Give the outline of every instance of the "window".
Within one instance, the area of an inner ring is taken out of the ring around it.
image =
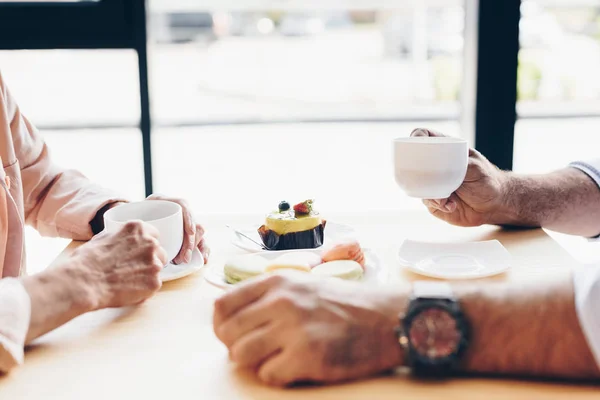
[[[79,169],[99,183],[112,187],[133,198],[143,196],[144,180],[140,132],[137,127],[140,115],[138,60],[134,51],[116,49],[135,49],[139,36],[139,11],[143,1],[98,0],[92,1],[0,1],[0,51],[0,69],[23,110],[44,133],[56,160],[62,165]],[[27,232],[29,270],[33,273],[43,268],[64,248],[65,240],[43,240],[31,228]],[[90,51],[73,49],[112,49]]]
[[[180,193],[198,205],[199,212],[264,212],[284,198],[292,200],[316,195],[321,206],[334,211],[411,207],[420,205],[404,197],[395,184],[391,170],[391,138],[409,134],[416,125],[436,126],[450,134],[459,134],[459,116],[462,81],[465,12],[463,1],[392,2],[345,1],[335,9],[325,9],[322,2],[291,1],[283,3],[260,1],[237,1],[178,2],[154,0],[150,2],[151,75],[154,120],[153,153],[156,190],[160,192]]]
[[[599,157],[597,146],[600,142],[600,26],[600,1],[529,0],[522,2],[521,37],[521,49],[519,57],[518,102],[517,108],[519,115],[515,136],[515,169],[524,172],[542,172],[563,167],[571,160]]]
[[[0,70],[23,111],[41,131],[51,150],[53,159],[62,166],[80,170],[95,182],[114,189],[128,198],[141,198],[144,194],[144,177],[142,151],[142,138],[136,123],[139,119],[139,93],[137,74],[137,60],[134,52],[126,50],[31,50],[27,51],[0,51]],[[33,273],[45,268],[68,243],[65,239],[43,239],[33,229],[27,228],[28,269]]]

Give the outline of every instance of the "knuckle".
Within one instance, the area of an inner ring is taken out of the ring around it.
[[[214,312],[215,316],[220,316],[225,310],[225,297],[220,297],[214,301]]]
[[[271,274],[265,279],[265,283],[271,288],[275,288],[283,286],[287,283],[288,279],[287,277],[281,274]]]
[[[479,172],[484,170],[483,165],[481,161],[477,159],[473,158],[470,158],[469,161],[468,168],[474,171],[475,171]]]
[[[153,249],[152,249],[145,251],[143,254],[143,260],[147,266],[153,266],[157,264],[157,258]]]
[[[123,230],[126,232],[130,233],[134,233],[143,231],[143,223],[140,221],[129,221],[123,226]]]
[[[186,200],[182,199],[174,199],[176,200],[172,200],[177,203],[183,208],[187,210],[189,210],[190,209],[189,204]]]
[[[156,249],[160,247],[160,243],[158,239],[150,235],[144,234],[142,237],[143,242],[151,249]]]
[[[277,376],[275,371],[267,370],[264,368],[259,371],[259,379],[263,382],[269,385],[274,386],[284,386],[284,385]]]
[[[428,136],[427,130],[423,128],[416,128],[411,132],[411,136],[415,137],[416,136]]]
[[[130,249],[134,249],[139,247],[139,239],[137,236],[133,235],[127,235],[125,238],[125,242]]]
[[[163,268],[161,265],[157,263],[153,263],[150,268],[150,273],[155,276],[158,276],[163,269]]]
[[[259,340],[251,344],[234,344],[230,349],[232,357],[235,361],[243,366],[249,366],[253,364],[255,360],[257,352],[259,352],[259,349],[262,345]]]
[[[149,289],[154,292],[159,290],[162,286],[162,283],[158,276],[153,279],[150,279],[149,282]]]
[[[296,302],[292,296],[288,294],[280,294],[275,297],[273,301],[273,305],[277,308],[288,311],[288,312],[297,308]]]

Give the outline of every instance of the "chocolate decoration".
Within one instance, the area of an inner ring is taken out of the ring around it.
[[[257,230],[266,248],[270,250],[284,250],[307,249],[311,249],[321,247],[324,242],[324,232],[326,224],[324,219],[321,224],[311,230],[296,232],[280,235],[273,231],[268,229],[263,225]]]

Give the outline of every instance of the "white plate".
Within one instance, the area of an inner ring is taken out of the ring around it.
[[[440,279],[473,279],[493,276],[507,271],[511,265],[511,255],[498,240],[466,243],[448,243],[444,244],[419,242],[406,240],[402,245],[399,251],[399,260],[402,265],[417,274]]]
[[[324,246],[331,242],[336,242],[343,239],[351,238],[355,238],[355,230],[347,225],[339,224],[327,221],[325,230],[324,241]],[[246,251],[254,253],[259,252],[272,252],[279,253],[288,250],[264,250],[256,244],[232,230],[231,240],[232,244]],[[263,243],[258,232],[259,225],[252,227],[234,227],[244,234],[250,237],[258,243]]]
[[[159,276],[162,282],[166,282],[179,279],[187,276],[195,272],[200,270],[204,265],[204,260],[202,255],[199,250],[195,249],[192,256],[190,263],[176,265],[171,263],[164,267]]]
[[[365,264],[365,272],[361,282],[373,284],[382,284],[388,282],[387,269],[384,268],[378,256],[373,252],[368,249],[363,249],[366,261]],[[226,289],[236,286],[226,282],[224,274],[224,265],[215,264],[207,269],[204,274],[204,277],[208,283],[220,288]],[[301,252],[308,252],[320,255],[323,251],[316,249],[312,249],[308,250],[296,250],[272,252],[263,252],[257,255],[269,260],[273,260],[286,253]],[[256,256],[256,255],[248,255],[249,257]]]

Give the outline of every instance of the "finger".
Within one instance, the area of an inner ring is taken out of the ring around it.
[[[146,299],[149,298],[162,287],[162,282],[160,278],[159,278],[157,274],[156,276],[151,276],[147,278],[146,279],[146,287],[147,287],[149,291],[145,297]]]
[[[202,225],[196,223],[195,227],[196,229],[196,233],[197,237],[203,238],[206,232]]]
[[[422,201],[424,202],[423,203],[428,209],[432,209],[441,211],[442,209],[442,208],[438,200],[426,199]]]
[[[444,137],[447,136],[443,134],[434,130],[423,128],[417,128],[411,133],[411,137]]]
[[[211,251],[210,247],[207,244],[205,239],[201,239],[197,247],[201,253],[203,257],[204,261],[204,265],[208,263]]]
[[[160,237],[160,233],[158,229],[152,225],[149,224],[145,222],[142,222],[143,228],[144,233],[152,237],[153,238],[158,240]]]
[[[154,194],[146,198],[149,200],[160,200],[172,202],[181,206],[184,226],[184,239],[180,251],[173,261],[176,264],[187,263],[191,262],[193,250],[196,246],[195,245],[196,227],[193,216],[187,202],[181,199],[172,198],[160,195]]]
[[[174,264],[190,263],[193,254],[193,250],[196,246],[195,245],[196,234],[192,235],[185,234],[182,246],[178,254],[173,261]]]
[[[197,239],[197,231],[195,223],[194,225],[193,217],[190,211],[186,207],[182,206],[183,213],[184,227],[184,240],[180,251],[173,261],[175,264],[188,263],[192,260],[193,251],[197,246],[196,237]]]
[[[278,335],[278,331],[272,324],[268,324],[250,332],[246,335],[242,337],[230,347],[230,356],[233,361],[244,367],[255,368],[260,365],[270,357],[281,351],[281,347],[280,343],[281,335]]]
[[[156,251],[156,256],[161,267],[165,266],[169,263],[168,256],[165,249],[161,246],[159,246]]]
[[[429,213],[435,217],[443,221],[448,222],[449,216],[449,214],[443,212],[438,209],[434,208],[428,208]]]
[[[200,244],[203,240],[203,234],[205,233],[197,229],[196,232],[194,240],[193,248],[195,249],[198,248],[198,249],[200,248]]]
[[[456,207],[456,203],[447,199],[438,199],[436,200],[424,200],[423,202],[426,206],[426,207],[430,209],[434,209],[446,213],[450,213],[454,211]]]
[[[444,207],[447,213],[454,213],[456,210],[458,205],[457,200],[457,195],[453,193],[449,199],[447,199]]]
[[[282,278],[280,275],[266,275],[252,280],[239,283],[235,288],[215,301],[215,307],[213,321],[214,328],[216,334],[221,324],[226,321],[239,311],[258,300],[274,286],[280,282]]]
[[[261,327],[273,320],[271,316],[275,314],[273,311],[273,303],[262,300],[254,302],[234,315],[226,321],[222,323],[216,332],[217,336],[226,346],[230,347],[238,340],[248,333]]]
[[[267,359],[260,367],[258,371],[258,376],[260,380],[268,385],[282,387],[287,386],[297,381],[301,381],[303,377],[299,376],[296,370],[298,361],[288,357],[289,351],[284,350]]]

